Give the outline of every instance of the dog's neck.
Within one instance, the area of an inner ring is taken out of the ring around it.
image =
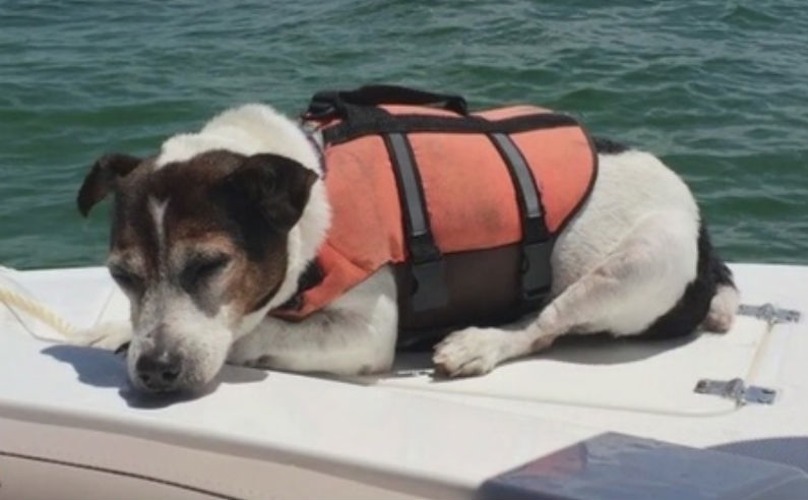
[[[321,179],[325,177],[326,173],[326,168],[324,152],[324,139],[318,123],[301,120],[299,123],[299,129],[303,132],[312,148],[317,156],[318,164],[317,171]]]

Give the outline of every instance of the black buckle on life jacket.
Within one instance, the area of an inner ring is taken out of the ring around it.
[[[412,308],[414,312],[419,312],[431,310],[445,306],[448,302],[448,291],[445,280],[444,262],[442,258],[438,258],[434,260],[430,260],[418,263],[413,263],[411,267],[413,280],[412,301]]]
[[[344,110],[340,108],[341,100],[337,91],[322,91],[315,94],[312,98],[307,109],[301,116],[307,120],[324,120],[332,118],[344,112]]]
[[[553,239],[530,243],[524,243],[523,248],[522,275],[522,300],[528,306],[537,306],[542,304],[549,294],[551,290],[552,279],[551,258],[553,247]]]
[[[331,103],[312,101],[306,111],[300,116],[305,120],[311,120],[315,121],[324,120],[333,117],[337,111]]]
[[[445,278],[445,269],[443,257],[433,240],[431,234],[427,233],[416,236],[410,236],[408,244],[410,253],[410,265],[413,282],[411,290],[411,304],[414,312],[421,312],[439,308],[447,305],[449,296]]]

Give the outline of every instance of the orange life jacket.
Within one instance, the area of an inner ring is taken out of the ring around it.
[[[349,92],[317,94],[305,119],[316,120],[323,135],[324,180],[332,210],[332,225],[316,261],[319,267],[315,282],[306,284],[292,303],[270,313],[289,320],[300,319],[318,311],[386,265],[404,268],[409,290],[399,290],[415,312],[442,308],[453,295],[447,288],[442,262],[447,256],[507,248],[520,248],[511,272],[518,276],[520,306],[535,307],[546,297],[550,286],[550,255],[553,239],[582,204],[594,183],[598,159],[586,131],[573,119],[535,106],[513,106],[468,114],[461,97],[422,93],[397,87],[377,86]],[[427,102],[443,103],[442,107],[419,105]]]

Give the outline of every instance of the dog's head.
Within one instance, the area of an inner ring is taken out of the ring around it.
[[[298,224],[307,206],[317,174],[291,158],[270,153],[244,154],[214,148],[178,161],[165,162],[159,157],[144,159],[118,154],[106,155],[96,161],[86,177],[78,195],[78,208],[85,217],[92,207],[111,192],[114,196],[108,269],[130,300],[133,335],[128,354],[128,369],[131,381],[138,388],[153,391],[195,390],[209,383],[222,367],[232,343],[259,323],[269,308],[279,304],[295,291],[289,261],[301,258],[299,253],[290,256],[290,247],[301,246]]]

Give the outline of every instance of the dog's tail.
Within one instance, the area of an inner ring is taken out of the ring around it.
[[[708,313],[701,325],[702,329],[713,332],[722,333],[729,331],[733,323],[740,301],[740,295],[734,282],[732,273],[728,267],[719,257],[713,248],[705,227],[702,222],[699,237],[699,250],[700,258],[703,254],[707,259],[705,272],[710,275],[706,278],[715,284],[715,292],[711,300]]]

